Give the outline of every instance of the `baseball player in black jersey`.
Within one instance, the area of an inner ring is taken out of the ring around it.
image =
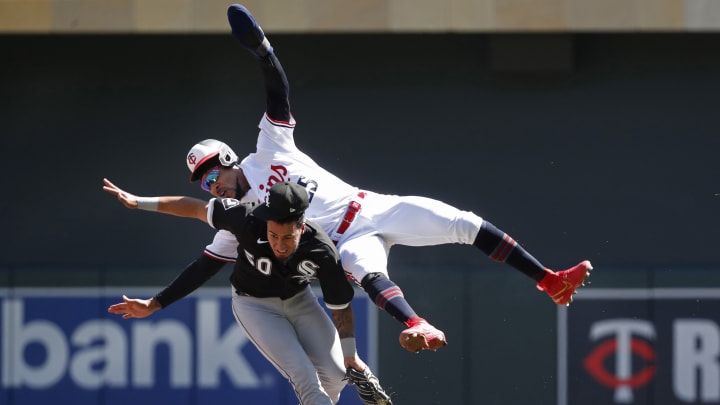
[[[277,183],[270,191],[267,203],[256,207],[231,199],[213,199],[208,202],[184,198],[185,214],[209,223],[212,227],[232,232],[238,241],[238,257],[231,275],[233,312],[237,322],[258,349],[292,385],[301,404],[336,404],[351,369],[375,389],[364,402],[374,404],[391,404],[390,400],[364,362],[358,357],[355,347],[353,314],[350,305],[354,292],[339,261],[338,252],[330,239],[317,225],[305,220],[304,214],[309,204],[306,190],[295,183]],[[145,317],[179,299],[203,284],[209,277],[191,266],[155,297],[146,300],[123,297],[123,302],[110,306],[108,312],[122,315],[124,319]],[[335,329],[309,286],[315,280],[319,281],[325,304],[331,311]],[[163,212],[164,201],[158,201],[158,211]],[[133,204],[120,198],[127,207]]]

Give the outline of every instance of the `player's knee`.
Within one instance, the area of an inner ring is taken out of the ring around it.
[[[375,284],[379,279],[383,279],[383,278],[388,280],[384,273],[378,272],[374,272],[376,273],[368,273],[361,281],[361,286],[367,291],[368,288],[372,288],[373,284]]]

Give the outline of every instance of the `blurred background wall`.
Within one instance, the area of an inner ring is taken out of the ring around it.
[[[590,289],[716,287],[720,260],[718,154],[720,143],[716,98],[720,91],[720,9],[715,1],[592,1],[487,1],[246,2],[264,27],[289,75],[297,145],[327,168],[355,185],[384,193],[427,195],[479,214],[513,236],[547,266],[561,270],[587,258],[596,266]],[[126,209],[101,189],[103,176],[138,195],[185,194],[203,198],[207,195],[189,182],[184,155],[196,141],[210,137],[227,141],[241,155],[252,152],[264,103],[259,69],[227,32],[224,3],[213,1],[4,1],[0,3],[0,129],[5,177],[0,252],[0,285],[10,290],[20,287],[132,286],[161,288],[202,251],[214,232],[203,223]],[[417,311],[447,333],[449,347],[412,356],[397,345],[400,324],[379,313],[379,375],[401,404],[559,404],[558,310],[526,277],[464,245],[418,248],[393,247],[389,271]],[[618,403],[608,388],[596,383],[596,404]],[[208,285],[226,286],[229,267]],[[640,388],[652,392],[665,382],[656,381]],[[667,403],[651,395],[638,404]],[[716,301],[709,301],[705,309],[718,314]]]
[[[337,32],[459,32],[598,31],[701,31],[716,30],[720,22],[720,7],[715,0],[609,0],[602,2],[589,0],[451,0],[442,2],[426,0],[373,0],[360,2],[349,0],[300,0],[296,1],[276,0],[250,0],[244,3],[262,23],[266,31],[295,33],[310,32],[318,33]],[[224,32],[227,25],[223,16],[215,11],[227,8],[228,3],[218,0],[31,0],[5,0],[0,3],[0,29],[5,32],[61,33],[65,32],[96,33],[130,32],[139,33],[159,33]]]

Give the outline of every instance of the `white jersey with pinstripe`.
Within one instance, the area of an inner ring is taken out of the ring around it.
[[[260,121],[256,152],[250,154],[242,160],[240,166],[250,186],[250,190],[241,201],[263,202],[270,187],[275,183],[285,181],[295,182],[305,186],[311,202],[305,216],[322,227],[336,242],[344,268],[359,283],[367,273],[381,272],[387,275],[387,255],[391,246],[397,244],[409,246],[425,246],[451,243],[472,244],[482,224],[482,218],[468,211],[463,211],[437,200],[425,197],[388,195],[365,191],[349,184],[321,167],[312,159],[297,148],[294,138],[295,121],[285,122],[273,120],[265,114]],[[220,257],[232,255],[233,243],[224,236],[217,236],[215,241],[206,248],[206,254]],[[336,232],[344,219],[350,203],[356,200],[360,203],[360,211],[341,236]],[[365,197],[358,200],[357,195],[362,191]]]

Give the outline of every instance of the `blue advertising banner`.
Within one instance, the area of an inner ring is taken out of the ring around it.
[[[8,289],[0,290],[0,403],[10,405],[33,405],[41,403],[64,403],[76,405],[164,404],[189,405],[232,402],[253,404],[296,405],[298,401],[289,384],[257,350],[236,324],[232,314],[229,288],[203,288],[147,318],[124,320],[119,316],[107,313],[108,306],[121,301],[122,294],[134,297],[151,297],[157,290],[137,288],[106,288]],[[358,352],[373,370],[377,370],[377,311],[364,293],[356,293],[353,303]],[[353,387],[345,387],[339,405],[362,405]]]
[[[720,289],[588,289],[580,293],[569,308],[561,307],[558,313],[558,405],[629,404],[649,405],[720,404]]]

